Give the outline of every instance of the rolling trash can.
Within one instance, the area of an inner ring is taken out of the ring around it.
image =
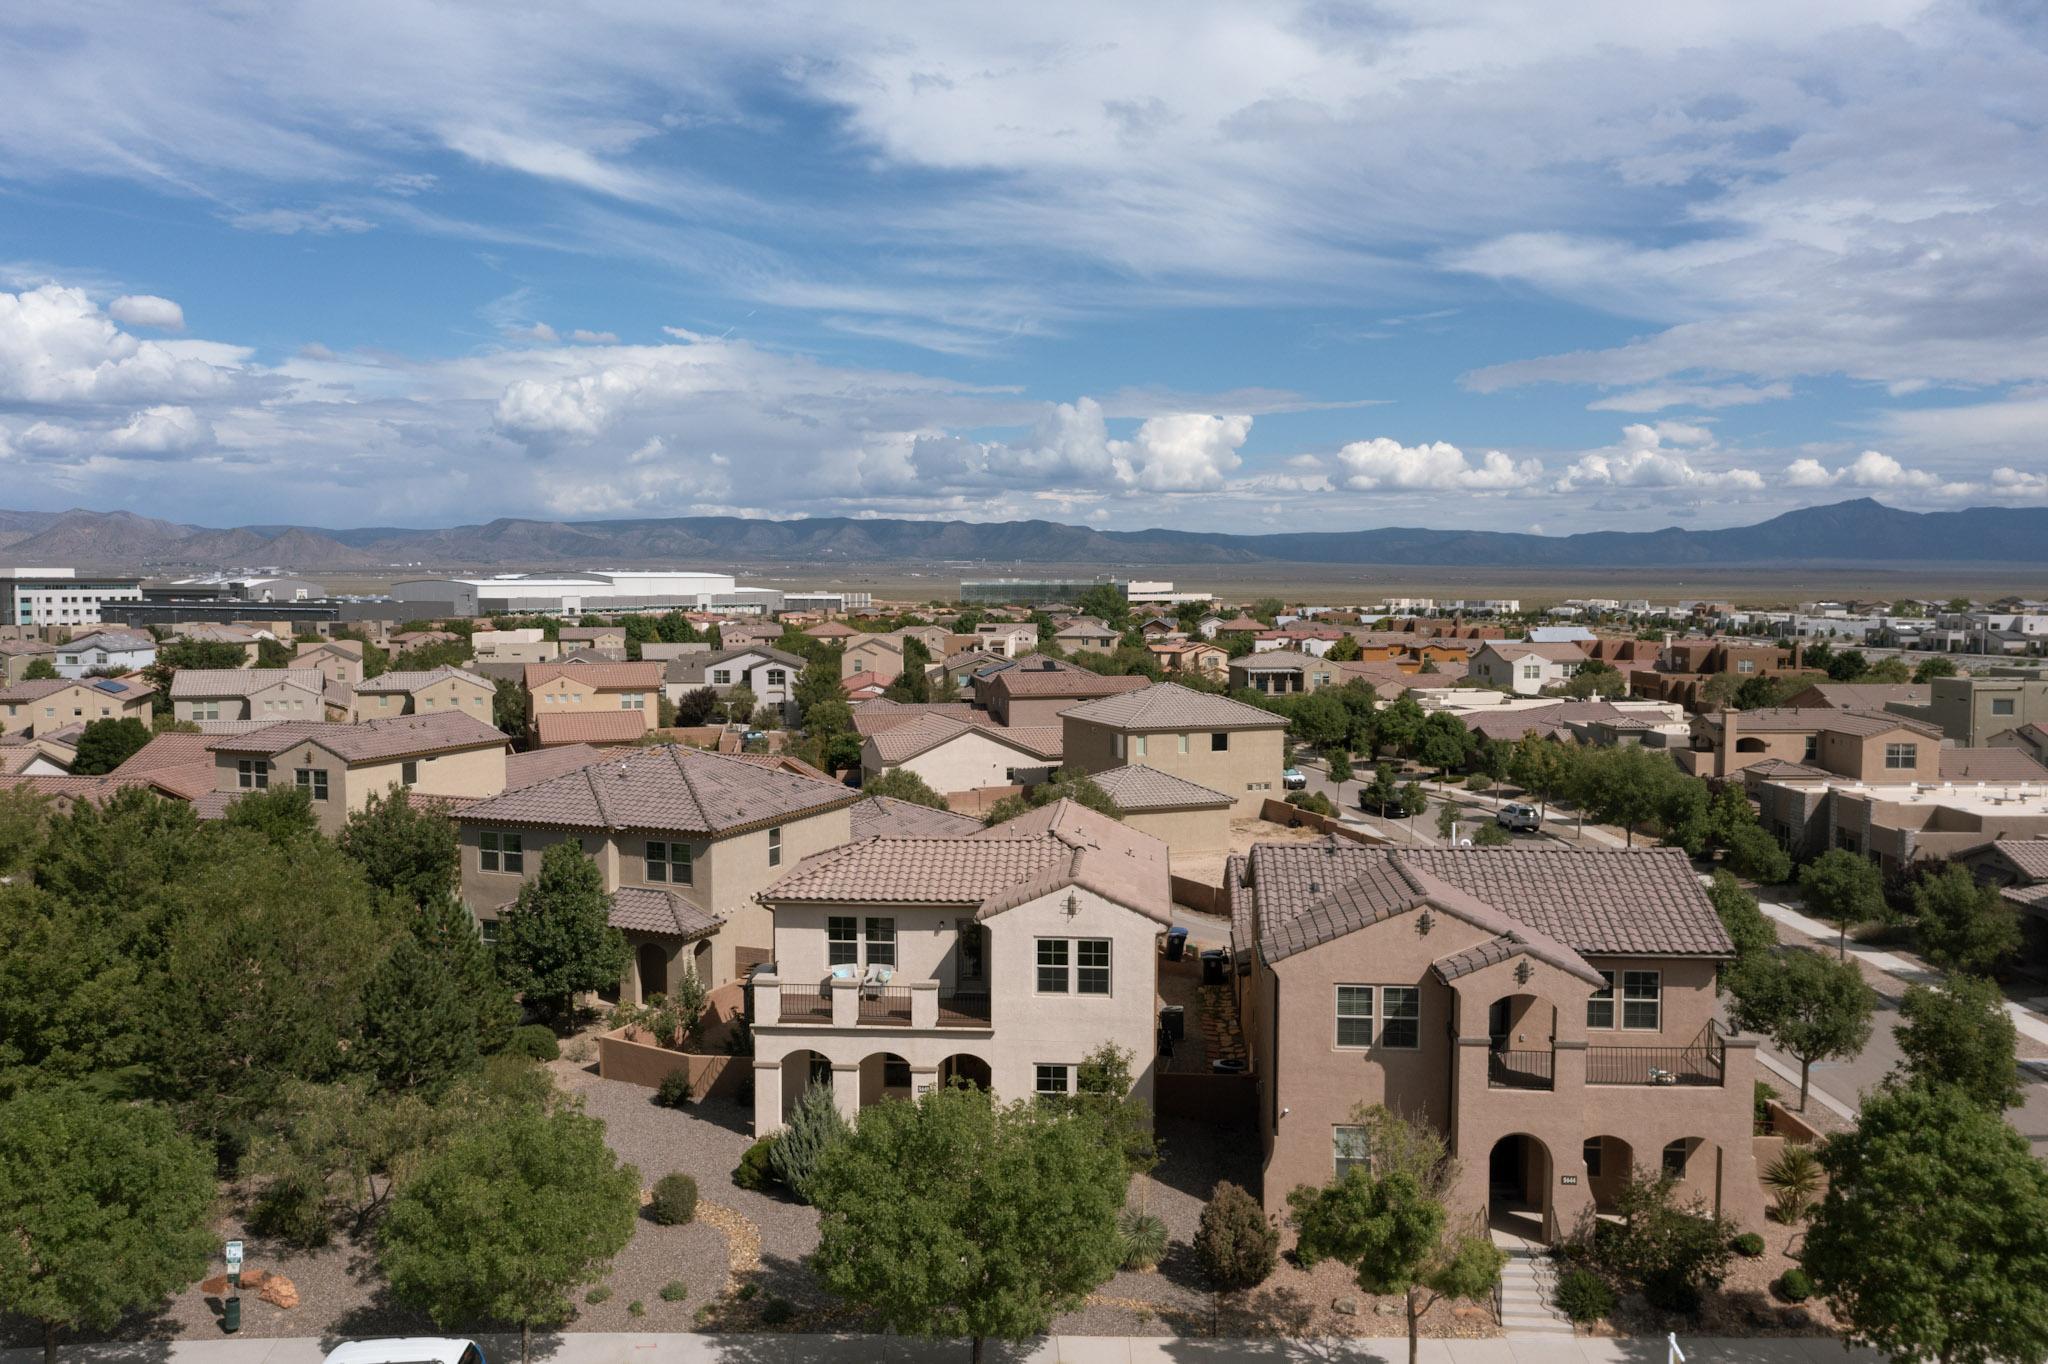
[[[1227,978],[1227,952],[1221,949],[1206,949],[1201,953],[1202,979],[1204,984],[1224,984]]]
[[[1165,1005],[1160,1008],[1159,1014],[1162,1033],[1171,1041],[1177,1042],[1185,1037],[1185,1011],[1182,1005]]]
[[[1166,959],[1170,961],[1178,961],[1183,959],[1190,930],[1183,927],[1171,927],[1166,934]]]

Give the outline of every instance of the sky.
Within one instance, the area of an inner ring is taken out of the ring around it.
[[[1418,525],[1563,532],[1750,523],[1795,507],[1867,495],[1914,510],[2048,501],[2048,10],[2026,1],[1774,0],[1304,3],[752,4],[109,1],[0,9],[0,508],[124,508],[194,523],[431,526],[506,517],[897,516],[1259,531]]]

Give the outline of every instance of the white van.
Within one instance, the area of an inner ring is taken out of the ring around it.
[[[488,1364],[483,1352],[474,1341],[454,1338],[409,1337],[344,1343],[327,1354],[324,1364]]]

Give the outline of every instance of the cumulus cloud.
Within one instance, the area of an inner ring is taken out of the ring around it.
[[[146,457],[185,454],[212,444],[212,428],[188,406],[159,405],[135,413],[122,425],[109,432],[104,440],[105,448],[116,454]]]
[[[1873,490],[1904,490],[1920,492],[1959,494],[1973,490],[1977,485],[1966,481],[1950,480],[1928,470],[1909,468],[1890,455],[1874,450],[1865,450],[1852,461],[1831,470],[1814,458],[1804,457],[1787,466],[1783,480],[1790,486],[1798,488],[1840,487]]]
[[[1134,441],[1113,443],[1111,449],[1120,482],[1147,491],[1206,491],[1223,487],[1225,476],[1242,464],[1237,452],[1249,435],[1253,418],[1243,415],[1225,416],[1184,413],[1152,417],[1141,424]]]
[[[114,403],[220,395],[231,389],[245,351],[206,343],[142,340],[123,330],[81,290],[53,284],[15,294],[0,292],[0,402],[61,403]],[[176,305],[159,299],[141,309],[162,320],[177,312]]]
[[[1715,467],[1704,462],[1718,449],[1714,434],[1702,426],[1676,422],[1625,426],[1620,443],[1582,454],[1556,481],[1557,492],[1604,488],[1671,490],[1721,489],[1750,492],[1764,489],[1762,474],[1745,467]]]
[[[1410,447],[1384,436],[1345,445],[1334,456],[1341,471],[1335,481],[1343,488],[1358,491],[1391,489],[1497,491],[1531,486],[1543,475],[1539,460],[1516,461],[1499,451],[1484,451],[1475,464],[1462,449],[1442,441]]]
[[[107,313],[115,321],[127,326],[143,326],[170,331],[183,331],[185,324],[182,308],[174,301],[156,295],[124,295],[114,299],[107,307]]]

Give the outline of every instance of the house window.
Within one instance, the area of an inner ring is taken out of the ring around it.
[[[1601,971],[1604,986],[1589,997],[1586,1012],[1586,1026],[1590,1029],[1612,1029],[1615,1025],[1614,998],[1614,976],[1612,972]]]
[[[829,916],[828,921],[827,966],[858,965],[859,954],[858,921],[854,916]]]
[[[516,833],[485,830],[479,834],[479,866],[485,871],[523,872],[523,835]]]
[[[1917,743],[1892,743],[1885,746],[1885,768],[1890,769],[1911,769],[1917,766]]]
[[[1112,749],[1113,757],[1120,761],[1126,757],[1126,748],[1125,737],[1122,733],[1112,734]]]
[[[1383,1018],[1380,1045],[1387,1048],[1400,1049],[1415,1049],[1419,1047],[1420,1023],[1420,991],[1418,987],[1396,987],[1382,987],[1381,998]]]
[[[1333,1128],[1333,1168],[1335,1177],[1341,1180],[1353,1169],[1368,1169],[1369,1160],[1365,1127],[1339,1124]]]
[[[692,850],[685,844],[651,840],[646,845],[646,875],[649,882],[665,882],[678,885],[691,885],[693,881]]]
[[[2015,712],[2015,704],[2013,698],[1993,698],[1991,702],[1991,713],[1995,716],[2012,716]]]
[[[1541,664],[1524,664],[1520,670],[1520,676],[1523,681],[1540,681],[1542,674]]]
[[[1665,1175],[1674,1178],[1682,1178],[1687,1167],[1689,1153],[1688,1140],[1683,1137],[1669,1143],[1664,1147],[1661,1156],[1661,1167]]]
[[[1657,971],[1625,971],[1622,976],[1622,1025],[1624,1029],[1654,1031],[1661,1029],[1661,973]]]
[[[1336,1047],[1348,1049],[1362,1049],[1371,1046],[1374,1018],[1374,988],[1368,985],[1340,985],[1336,985]]]
[[[328,774],[323,769],[296,769],[295,775],[298,787],[308,791],[312,800],[325,802],[328,798]]]
[[[407,761],[402,763],[401,770],[401,778],[402,784],[409,786],[416,784],[418,779],[418,761]]]
[[[958,927],[958,975],[960,979],[978,981],[983,978],[984,964],[984,943],[982,926],[971,920],[961,920]]]
[[[1076,942],[1076,993],[1084,995],[1108,995],[1111,991],[1111,942],[1106,939],[1081,939]]]
[[[485,945],[490,946],[497,944],[499,936],[499,922],[494,919],[479,920],[479,929],[481,938]]]
[[[1136,758],[1145,758],[1148,753],[1148,745],[1147,736],[1139,735],[1133,739],[1133,753]]]
[[[1591,1178],[1600,1178],[1602,1171],[1602,1161],[1604,1150],[1604,1143],[1601,1137],[1585,1140],[1583,1145],[1582,1156],[1587,1175]]]
[[[1181,755],[1187,755],[1189,751],[1189,736],[1183,733],[1177,736],[1177,752]]]
[[[1069,942],[1064,939],[1039,939],[1037,943],[1037,989],[1039,993],[1067,993],[1069,989]]]
[[[1753,660],[1743,659],[1736,662],[1735,669],[1738,673],[1752,673],[1755,669],[1755,664]]]
[[[238,760],[238,784],[241,789],[251,789],[262,790],[268,788],[269,764],[266,760]]]
[[[1210,751],[1215,752],[1227,751],[1229,747],[1229,733],[1220,731],[1210,733]]]
[[[1041,1096],[1065,1095],[1071,1092],[1071,1067],[1063,1064],[1036,1064],[1035,1068],[1035,1093]]]
[[[767,684],[772,687],[779,687],[785,685],[787,676],[785,669],[773,668],[766,672]]]
[[[1817,734],[1805,736],[1804,750],[1803,757],[1806,762],[1815,762],[1819,756],[1819,737]]]
[[[864,942],[867,965],[895,966],[897,961],[896,950],[896,932],[893,917],[867,917],[865,921],[865,935]]]
[[[768,830],[768,863],[770,867],[781,866],[783,846],[782,830],[779,826]]]
[[[644,710],[646,701],[645,693],[637,692],[621,693],[621,709],[634,710]]]
[[[713,685],[728,685],[731,680],[731,671],[727,669],[715,669],[711,675]]]

